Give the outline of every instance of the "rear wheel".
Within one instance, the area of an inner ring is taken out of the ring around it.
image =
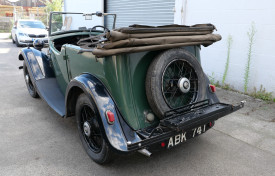
[[[30,95],[34,98],[38,98],[39,96],[36,90],[36,88],[33,83],[30,77],[25,61],[23,64],[23,71],[24,77],[28,91]]]
[[[78,129],[81,141],[85,150],[91,159],[93,159],[96,163],[100,164],[104,164],[109,162],[111,160],[112,156],[110,149],[103,136],[103,130],[101,130],[99,122],[99,118],[100,118],[98,113],[94,102],[88,98],[85,94],[81,94],[78,98],[77,100],[76,107],[76,115],[78,127]]]
[[[179,48],[175,49],[172,49],[165,51],[156,57],[151,64],[148,70],[146,78],[146,93],[148,101],[153,111],[160,119],[164,118],[164,115],[166,111],[184,106],[197,101],[203,100],[205,97],[206,86],[205,83],[205,77],[202,69],[200,64],[196,58],[186,50]]]

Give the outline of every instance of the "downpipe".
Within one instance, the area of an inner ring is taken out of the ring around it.
[[[142,150],[138,150],[138,152],[148,157],[149,157],[153,154],[151,152],[146,149],[140,149]]]

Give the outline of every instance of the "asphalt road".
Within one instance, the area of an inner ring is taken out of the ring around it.
[[[233,114],[217,122],[215,128],[200,136],[170,150],[155,153],[149,158],[137,153],[132,155],[119,157],[113,162],[106,166],[100,166],[93,162],[86,154],[80,142],[77,131],[75,118],[62,119],[44,102],[40,99],[34,99],[29,96],[23,78],[22,70],[18,70],[18,66],[22,65],[22,62],[17,60],[17,55],[20,48],[16,48],[12,43],[10,39],[3,39],[3,35],[0,34],[0,176],[41,175],[108,175],[154,175],[158,176],[165,175],[258,175],[275,175],[275,163],[274,122],[271,121],[266,124],[259,120],[253,121],[257,126],[266,125],[270,129],[262,133],[258,132],[252,128],[249,131],[247,126],[244,134],[242,124],[247,124],[245,120],[251,120],[249,113],[241,121],[237,119],[246,115],[238,113]],[[255,136],[266,139],[255,143]],[[231,124],[235,130],[232,133]],[[230,122],[229,118],[236,120]],[[249,134],[251,130],[253,135]]]

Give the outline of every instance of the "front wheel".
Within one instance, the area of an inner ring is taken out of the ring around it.
[[[15,43],[17,47],[21,47],[21,46],[16,35],[15,36]]]
[[[12,33],[11,36],[13,44],[15,43],[15,41],[12,36]]]
[[[33,83],[30,77],[25,61],[23,64],[23,71],[24,77],[28,91],[30,95],[34,98],[38,98],[39,96],[36,90],[36,88]]]
[[[92,160],[99,164],[103,164],[108,163],[111,159],[112,154],[110,150],[109,146],[106,142],[102,134],[104,130],[100,128],[99,120],[100,118],[94,102],[88,98],[85,94],[81,94],[78,98],[77,100],[76,107],[76,117],[78,128],[79,135],[84,148],[87,153]]]

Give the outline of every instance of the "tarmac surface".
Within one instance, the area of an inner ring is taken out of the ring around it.
[[[222,102],[235,103],[245,100],[247,101],[245,108],[221,119],[216,122],[215,126],[206,133],[183,144],[169,150],[153,153],[152,157],[148,158],[138,153],[130,155],[118,157],[108,165],[102,166],[95,163],[89,158],[82,147],[77,131],[76,122],[74,118],[62,119],[41,99],[33,99],[28,93],[23,77],[22,70],[18,70],[18,66],[22,66],[22,62],[17,59],[19,48],[12,44],[11,39],[7,39],[9,34],[0,34],[0,176],[43,175],[64,175],[68,176],[73,175],[93,175],[97,176],[106,175],[128,175],[154,175],[158,176],[167,175],[179,176],[186,175],[258,175],[275,176],[275,104],[269,104],[238,93],[217,89],[217,93]]]

